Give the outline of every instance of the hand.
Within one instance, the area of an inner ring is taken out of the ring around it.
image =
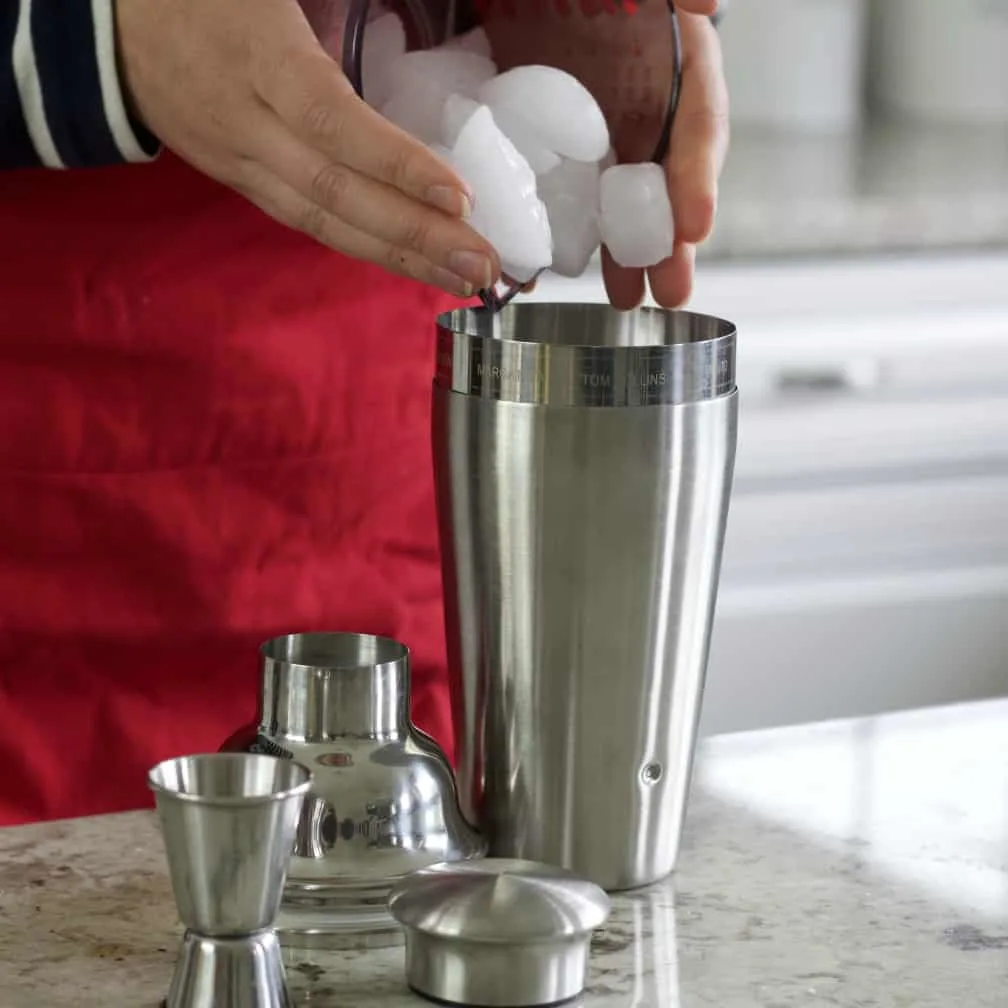
[[[681,0],[677,3],[682,49],[682,87],[665,166],[675,223],[675,246],[671,257],[647,271],[651,292],[656,302],[663,307],[677,307],[685,303],[692,292],[696,245],[705,240],[712,230],[716,211],[718,182],[729,145],[728,96],[722,68],[720,43],[709,17],[717,7],[716,0]],[[617,308],[631,308],[640,303],[644,295],[644,270],[620,268],[603,248],[603,273],[610,300]]]
[[[464,222],[472,198],[464,182],[420,142],[408,136],[359,99],[335,62],[327,56],[295,0],[116,0],[118,42],[124,83],[139,119],[172,150],[204,173],[242,193],[271,216],[337,250],[465,297],[496,279],[500,264],[492,247]]]
[[[512,0],[518,4],[516,17],[502,2],[494,3],[485,23],[499,62],[505,66],[532,62],[555,66],[576,75],[592,92],[606,114],[620,161],[637,162],[652,158],[666,117],[673,79],[674,54],[666,0],[639,0],[635,11],[607,9],[605,0]],[[717,186],[728,143],[727,94],[722,71],[719,40],[709,18],[717,9],[717,0],[676,0],[683,54],[682,90],[665,165],[676,224],[676,241],[673,256],[647,271],[653,296],[662,306],[675,307],[685,302],[691,293],[696,245],[706,239],[712,229],[717,199]],[[645,270],[620,268],[603,249],[603,273],[612,305],[626,309],[640,304],[645,292]]]

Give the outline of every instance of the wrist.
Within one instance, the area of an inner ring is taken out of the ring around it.
[[[105,79],[103,85],[110,123],[114,122],[118,142],[126,160],[136,162],[152,160],[160,150],[160,143],[147,126],[135,98],[131,64],[123,45],[123,32],[124,12],[131,0],[99,0],[93,6],[103,9],[101,16],[100,59]],[[136,12],[140,17],[148,16],[142,8]],[[96,38],[99,38],[99,28],[96,22]]]

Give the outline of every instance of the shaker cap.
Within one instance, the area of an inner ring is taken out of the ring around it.
[[[610,912],[610,900],[602,889],[562,869],[529,861],[488,857],[477,861],[439,864],[413,873],[400,881],[392,893],[388,907],[401,925],[424,935],[444,940],[458,939],[470,943],[515,945],[558,941],[586,936],[604,923]]]

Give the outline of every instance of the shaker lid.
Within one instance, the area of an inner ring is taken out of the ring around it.
[[[438,864],[418,871],[401,880],[392,893],[388,907],[400,925],[434,937],[490,944],[549,942],[586,935],[603,924],[610,913],[610,900],[602,889],[562,869],[524,860],[489,858],[468,862]]]

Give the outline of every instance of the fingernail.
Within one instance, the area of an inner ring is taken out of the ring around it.
[[[464,219],[469,217],[472,212],[472,201],[468,194],[452,187],[438,185],[430,188],[427,192],[427,201],[433,206],[453,216],[460,216]]]
[[[474,285],[467,280],[446,269],[435,267],[431,281],[437,286],[450,293],[462,298],[471,297],[475,291]]]
[[[493,280],[491,260],[485,254],[467,250],[456,250],[451,253],[448,259],[448,265],[451,271],[469,281],[479,289],[489,287]]]

